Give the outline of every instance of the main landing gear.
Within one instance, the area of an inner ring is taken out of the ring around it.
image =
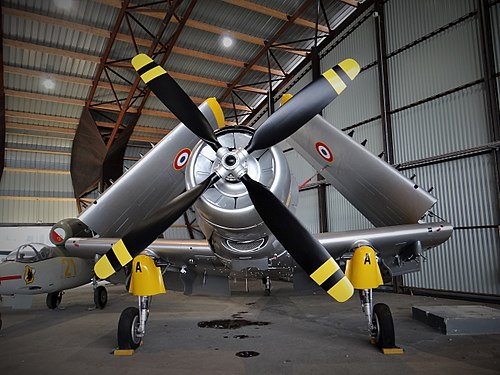
[[[271,279],[269,275],[262,277],[262,282],[264,286],[265,290],[264,291],[264,295],[266,296],[270,296],[271,294]]]
[[[97,277],[94,275],[92,279],[92,283],[94,291],[94,303],[96,308],[99,309],[104,309],[107,303],[108,297],[106,288],[103,286],[98,285],[97,281]],[[100,256],[96,254],[94,260],[95,264],[100,258]]]
[[[162,274],[160,269],[150,257],[146,255],[137,255],[133,261],[132,270],[128,292],[138,297],[139,308],[135,307],[129,307],[123,310],[119,320],[117,336],[118,342],[118,349],[114,351],[114,355],[132,355],[136,349],[140,346],[145,335],[146,323],[149,317],[150,307],[153,295],[161,294],[165,293],[165,289]]]
[[[149,316],[149,308],[152,297],[150,296],[139,296],[139,309],[135,307],[129,307],[124,310],[123,311],[120,317],[117,334],[119,350],[125,351],[128,350],[135,350],[141,345],[145,332],[146,323]]]
[[[351,282],[354,288],[358,289],[362,307],[368,323],[368,328],[371,343],[375,345],[385,354],[398,354],[403,353],[403,350],[395,345],[395,334],[393,321],[391,312],[389,308],[386,304],[380,303],[373,305],[373,298],[372,289],[384,284],[382,278],[374,250],[369,246],[364,245],[357,248],[354,253],[351,259],[347,261],[346,271],[346,275]]]
[[[372,289],[359,290],[359,295],[361,302],[363,311],[367,319],[371,343],[375,345],[385,354],[399,354],[403,353],[403,350],[395,345],[395,331],[391,312],[388,306],[384,303],[380,303],[373,305]]]
[[[62,299],[63,293],[62,291],[55,291],[57,292],[48,293],[46,299],[46,304],[49,309],[55,309],[59,306]]]

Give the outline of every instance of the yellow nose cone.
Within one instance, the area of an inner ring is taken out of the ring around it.
[[[370,289],[377,288],[378,286],[383,284],[383,282],[379,267],[376,259],[375,252],[370,246],[360,246],[355,252],[351,260],[347,261],[346,270],[346,275],[355,289]]]
[[[133,259],[131,281],[129,289],[129,293],[138,296],[151,296],[159,294],[166,293],[162,275],[160,268],[156,266],[153,260],[148,255],[138,255]]]

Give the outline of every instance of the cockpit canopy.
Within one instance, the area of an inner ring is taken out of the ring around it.
[[[32,263],[37,262],[51,258],[57,256],[58,250],[45,244],[39,243],[28,243],[20,246],[7,255],[3,262],[14,261],[22,263]]]

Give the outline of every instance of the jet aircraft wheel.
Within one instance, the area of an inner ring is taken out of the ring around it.
[[[118,326],[118,343],[119,349],[136,349],[141,344],[142,338],[138,336],[137,332],[140,324],[139,317],[139,312],[138,308],[134,307],[127,307],[121,314]]]
[[[98,286],[94,291],[94,301],[95,305],[98,309],[102,309],[106,306],[107,302],[107,291],[105,287],[103,286]]]
[[[59,305],[62,299],[62,292],[53,292],[47,294],[46,303],[48,308],[51,309],[56,309]]]
[[[395,348],[395,337],[394,326],[391,312],[388,306],[382,303],[379,303],[374,306],[373,311],[373,316],[372,320],[373,328],[373,336],[377,345],[379,349],[388,348]]]

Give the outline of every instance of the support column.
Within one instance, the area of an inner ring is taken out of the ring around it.
[[[385,159],[388,163],[393,164],[394,160],[392,125],[390,114],[390,101],[388,77],[387,58],[386,33],[385,26],[384,4],[382,0],[375,0],[375,10],[376,36],[379,84],[381,116],[383,132],[383,143]]]
[[[325,184],[320,184],[317,189],[318,193],[318,205],[319,219],[320,233],[329,232],[328,221],[327,203],[326,194],[326,188]],[[317,79],[321,74],[320,62],[318,50],[315,46],[311,50],[312,76],[313,80]],[[317,179],[319,181],[324,180],[324,177],[320,174],[318,174]]]
[[[375,12],[376,42],[378,66],[379,94],[383,138],[384,158],[390,164],[394,164],[394,152],[392,126],[390,111],[391,111],[387,61],[387,51],[386,36],[385,21],[384,4],[383,0],[375,0],[374,8]],[[393,290],[397,293],[402,293],[403,285],[403,280],[402,276],[397,276],[393,278]]]
[[[500,141],[500,117],[499,100],[495,75],[495,65],[494,48],[492,35],[492,30],[490,18],[490,7],[487,0],[478,0],[478,18],[480,29],[480,44],[482,57],[483,67],[484,86],[486,95],[487,117],[491,140],[493,142]],[[497,148],[492,151],[493,155],[494,171],[496,180],[497,214],[497,222],[500,222],[500,150]]]
[[[6,129],[5,106],[5,100],[4,83],[3,76],[4,78],[3,57],[3,33],[2,12],[0,6],[0,182],[3,174],[5,159],[5,145]]]

